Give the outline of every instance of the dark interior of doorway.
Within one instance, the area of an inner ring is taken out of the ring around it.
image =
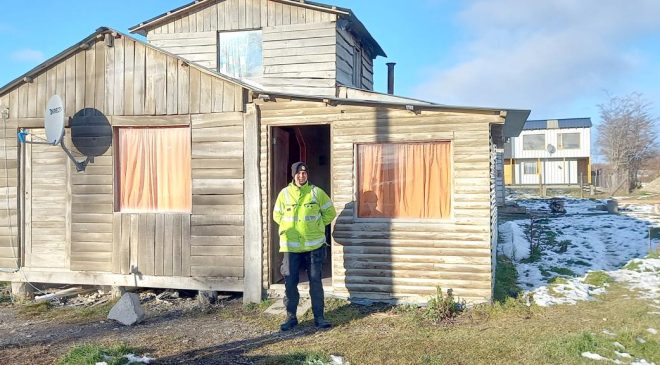
[[[330,125],[313,125],[309,126],[284,126],[272,127],[271,132],[272,149],[271,182],[271,212],[279,191],[292,181],[290,166],[297,161],[306,161],[309,171],[309,182],[324,190],[328,195],[332,196],[331,188],[330,143]],[[271,219],[270,266],[271,284],[283,284],[283,278],[280,271],[283,255],[279,250],[279,241],[277,225]],[[327,255],[323,265],[323,279],[324,285],[331,285],[331,249],[329,245],[325,247]],[[309,280],[303,270],[300,274],[302,284]],[[329,225],[326,230],[327,242],[331,242]]]

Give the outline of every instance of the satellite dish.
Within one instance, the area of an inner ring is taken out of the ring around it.
[[[555,152],[556,152],[556,147],[554,145],[550,144],[548,144],[546,150],[547,148],[547,151],[551,154]]]
[[[44,125],[47,142],[53,145],[59,144],[63,136],[64,130],[64,107],[61,98],[57,95],[53,95],[49,100],[46,107]]]

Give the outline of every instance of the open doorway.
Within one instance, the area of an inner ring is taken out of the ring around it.
[[[332,196],[331,188],[330,125],[283,126],[271,127],[271,138],[272,148],[270,192],[271,191],[270,211],[271,213],[279,192],[292,181],[290,166],[297,161],[305,161],[309,170],[309,182],[324,190],[328,195]],[[269,244],[270,264],[270,284],[283,284],[283,277],[280,271],[283,255],[279,250],[278,226],[270,218],[270,240]],[[329,245],[323,248],[327,250],[326,258],[323,264],[323,271],[322,276],[324,286],[330,286],[332,269],[331,262],[331,249]],[[307,274],[301,271],[300,278],[301,283],[308,282]],[[330,243],[330,225],[326,229],[327,242]]]

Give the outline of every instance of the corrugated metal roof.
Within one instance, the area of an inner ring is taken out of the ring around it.
[[[588,128],[592,127],[592,123],[590,118],[569,118],[565,119],[560,119],[538,120],[530,120],[526,121],[523,130],[535,130],[557,128]]]

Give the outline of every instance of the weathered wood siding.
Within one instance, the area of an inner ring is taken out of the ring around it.
[[[373,90],[373,58],[362,47],[352,34],[341,29],[337,29],[337,49],[336,53],[337,65],[337,82],[347,86],[355,87],[360,89]]]
[[[67,208],[70,199],[68,186],[69,182],[68,159],[59,147],[40,144],[27,144],[25,150],[25,157],[26,161],[23,178],[27,182],[24,197],[24,210],[30,218],[30,224],[26,226],[23,236],[25,240],[25,256],[26,266],[36,268],[62,269],[68,266],[69,252],[68,237],[70,233],[69,227],[71,216]],[[45,133],[43,129],[31,129],[32,139],[36,141],[45,139]]]
[[[7,164],[0,194],[0,267],[15,268],[17,254],[25,250],[19,243],[17,215],[18,159],[17,128],[42,128],[46,102],[51,95],[59,94],[65,103],[65,116],[74,116],[86,126],[103,121],[114,127],[139,126],[192,126],[193,206],[191,214],[124,214],[114,211],[114,175],[113,146],[90,163],[84,172],[77,173],[61,149],[36,145],[26,146],[32,152],[22,163],[31,166],[31,178],[19,187],[32,191],[31,209],[24,212],[24,226],[33,230],[30,239],[44,239],[44,247],[67,247],[63,266],[57,266],[57,270],[90,271],[120,274],[138,273],[150,276],[180,276],[238,278],[243,277],[243,165],[242,161],[243,141],[242,115],[245,93],[243,88],[127,37],[115,38],[113,47],[106,46],[101,36],[86,49],[80,49],[36,75],[32,83],[24,83],[0,96],[0,108],[9,108],[9,118],[4,124],[2,158]],[[51,263],[33,256],[35,267],[53,267]],[[73,147],[68,132],[66,142],[80,160],[82,155]],[[234,289],[239,280],[225,282]],[[64,190],[55,196],[51,191],[56,188]],[[66,227],[63,235],[59,230],[63,222]],[[13,224],[9,226],[7,208]],[[49,148],[47,156],[42,149]],[[63,201],[61,193],[68,197]]]
[[[217,32],[213,31],[207,32],[185,32],[173,34],[150,34],[149,38],[149,42],[153,45],[181,57],[213,70],[217,68]]]
[[[322,23],[287,25],[263,28],[263,59],[264,73],[261,82],[265,87],[296,94],[336,96],[336,22],[326,22]]]
[[[193,145],[192,149],[193,209],[191,220],[191,263],[191,276],[243,277],[244,246],[244,208],[243,119],[242,113],[221,113],[193,116],[192,121],[192,133]]]
[[[152,35],[163,34],[188,33],[250,29],[254,29],[293,24],[305,24],[327,22],[335,20],[337,16],[328,12],[266,0],[219,0],[208,2],[208,5],[195,8],[180,15],[164,21],[147,30],[147,36],[150,41]]]
[[[369,298],[418,298],[435,293],[436,286],[454,289],[455,294],[470,301],[490,300],[492,276],[491,248],[492,228],[489,123],[504,123],[498,115],[476,112],[424,111],[419,114],[392,108],[340,105],[335,107],[316,102],[290,102],[280,100],[259,104],[262,118],[260,171],[262,190],[263,216],[264,252],[268,252],[268,233],[271,214],[269,186],[269,127],[275,125],[310,124],[331,123],[332,147],[332,198],[339,215],[333,227],[333,288],[335,294]],[[374,221],[354,219],[355,181],[355,143],[433,141],[435,140],[451,141],[453,154],[452,215],[446,220]],[[269,258],[264,257],[263,282],[268,287]]]

